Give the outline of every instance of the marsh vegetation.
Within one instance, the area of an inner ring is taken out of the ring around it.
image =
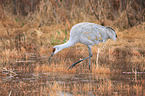
[[[89,96],[103,95],[130,96],[134,95],[141,96],[145,95],[145,37],[145,25],[144,18],[145,10],[144,6],[145,6],[144,0],[82,0],[34,0],[33,2],[29,0],[1,0],[0,11],[0,96],[24,96],[22,95],[38,96],[46,95],[53,96]],[[97,60],[97,56],[98,48],[102,48],[104,44],[101,43],[92,47],[92,51],[93,55],[91,63],[91,71],[89,70],[88,65],[88,60],[86,60],[77,65],[71,70],[67,70],[71,64],[83,58],[88,56],[88,50],[86,46],[79,43],[69,48],[65,49],[58,53],[49,61],[47,60],[51,54],[53,46],[64,43],[69,39],[69,32],[72,26],[81,22],[91,22],[106,26],[110,26],[116,31],[118,38],[116,41],[110,40],[106,43],[105,47],[100,51],[98,61]]]

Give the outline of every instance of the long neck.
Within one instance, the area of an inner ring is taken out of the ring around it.
[[[60,46],[62,49],[70,47],[77,43],[78,42],[74,42],[70,40],[65,43],[57,46]]]

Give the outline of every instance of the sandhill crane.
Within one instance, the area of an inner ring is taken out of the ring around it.
[[[75,44],[79,42],[83,44],[87,45],[89,53],[89,56],[73,64],[69,67],[69,69],[71,68],[80,62],[84,60],[89,58],[89,70],[90,68],[91,59],[92,55],[91,46],[95,44],[98,44],[100,42],[106,43],[104,42],[108,39],[113,39],[115,42],[117,37],[116,33],[111,27],[103,26],[93,23],[87,22],[83,22],[85,23],[79,23],[73,26],[70,31],[70,37],[68,41],[66,43],[59,45],[54,46],[52,52],[51,56],[49,57],[49,61],[51,57],[58,52],[65,48],[67,48],[74,45]]]

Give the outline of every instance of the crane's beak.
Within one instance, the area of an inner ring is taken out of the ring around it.
[[[50,60],[50,58],[55,54],[53,53],[52,53],[48,60]]]

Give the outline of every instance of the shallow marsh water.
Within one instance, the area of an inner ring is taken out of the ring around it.
[[[130,96],[132,95],[141,96],[145,95],[145,72],[135,72],[137,73],[127,72],[116,73],[106,74],[97,74],[89,72],[82,72],[70,73],[50,72],[38,72],[34,71],[34,67],[36,66],[35,62],[31,61],[26,62],[24,61],[17,61],[16,60],[17,64],[13,70],[16,74],[15,76],[0,76],[0,95],[3,96],[31,96],[77,96],[75,95],[84,96],[97,96],[95,95],[102,96],[106,95],[117,96]],[[19,66],[23,64],[23,68]],[[89,70],[87,69],[82,69],[85,70]]]

